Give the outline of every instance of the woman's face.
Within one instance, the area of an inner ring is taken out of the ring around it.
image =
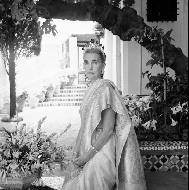
[[[97,79],[101,78],[101,75],[104,69],[104,65],[100,57],[97,53],[85,53],[84,56],[84,68],[86,77],[91,81],[93,81]]]

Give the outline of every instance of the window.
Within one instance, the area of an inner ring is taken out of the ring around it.
[[[147,21],[177,21],[177,0],[147,0]]]

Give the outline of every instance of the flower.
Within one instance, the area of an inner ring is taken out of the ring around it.
[[[153,137],[161,140],[163,139],[167,140],[172,138],[174,134],[178,131],[180,131],[180,137],[183,141],[184,140],[186,139],[184,131],[187,130],[188,122],[188,102],[182,102],[177,103],[174,107],[170,102],[166,103],[159,101],[161,100],[157,98],[161,96],[157,96],[153,94],[146,96],[137,95],[139,96],[133,95],[128,95],[124,97],[123,98],[126,107],[133,124],[133,126],[135,126],[136,133],[140,140],[147,140],[153,136]],[[146,130],[153,130],[154,132],[151,131],[149,134]],[[176,130],[172,130],[171,126],[177,129]]]
[[[156,130],[156,125],[157,121],[153,119],[152,121],[148,121],[145,123],[141,125],[146,129],[148,129],[153,128],[151,129]]]
[[[145,123],[141,125],[146,129],[150,129],[151,121],[148,121]]]
[[[178,112],[182,112],[182,105],[181,107],[180,102],[178,105],[170,109],[172,110],[173,114],[177,114]]]
[[[141,98],[141,102],[142,101],[147,104],[151,101],[151,97],[149,96],[145,96]]]
[[[156,130],[156,127],[157,121],[153,119],[151,122],[151,126],[150,127],[154,130]]]
[[[140,122],[141,124],[141,119],[135,115],[131,117],[132,122],[135,127],[139,126]]]
[[[142,126],[146,128],[146,129],[150,129],[151,128],[147,125],[150,125],[151,119],[152,119],[147,111],[151,108],[150,105],[152,98],[149,96],[140,97],[136,95],[132,95],[130,96],[126,95],[128,96],[123,97],[125,105],[127,108],[133,124],[135,127]],[[149,118],[144,118],[143,116],[145,112],[148,117]],[[149,122],[145,121],[148,120]],[[154,129],[156,128],[154,127],[153,127]]]
[[[11,132],[5,129],[6,128],[1,128],[1,132],[0,136],[4,141],[4,143],[0,143],[0,178],[13,177],[22,177],[28,174],[33,174],[37,172],[43,172],[46,168],[50,167],[50,163],[59,160],[64,161],[64,149],[59,147],[56,140],[61,136],[55,133],[48,135],[41,130],[43,122],[45,121],[46,117],[45,117],[38,121],[38,124],[36,132],[32,129],[27,128],[26,124],[18,124],[16,131]]]
[[[171,118],[171,126],[175,126],[179,123]]]

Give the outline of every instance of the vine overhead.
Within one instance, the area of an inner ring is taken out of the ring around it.
[[[135,2],[134,0],[74,0],[69,1],[67,0],[39,0],[37,3],[37,7],[38,15],[42,17],[48,18],[76,20],[83,20],[81,21],[89,20],[98,22],[105,28],[111,31],[114,35],[118,35],[123,41],[127,41],[134,40],[138,42],[142,46],[152,53],[152,56],[156,62],[161,48],[161,39],[163,39],[164,48],[165,54],[165,62],[166,66],[174,70],[177,76],[181,77],[183,80],[187,80],[188,76],[188,59],[183,53],[181,49],[174,46],[171,42],[171,30],[166,33],[162,30],[157,28],[153,28],[149,26],[145,23],[143,18],[137,14],[136,10],[131,7]],[[121,3],[123,8],[119,8]]]

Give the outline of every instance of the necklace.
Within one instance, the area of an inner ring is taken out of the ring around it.
[[[102,78],[97,78],[97,79],[90,81],[87,83],[87,87],[89,87],[93,85],[95,83],[101,79]]]

